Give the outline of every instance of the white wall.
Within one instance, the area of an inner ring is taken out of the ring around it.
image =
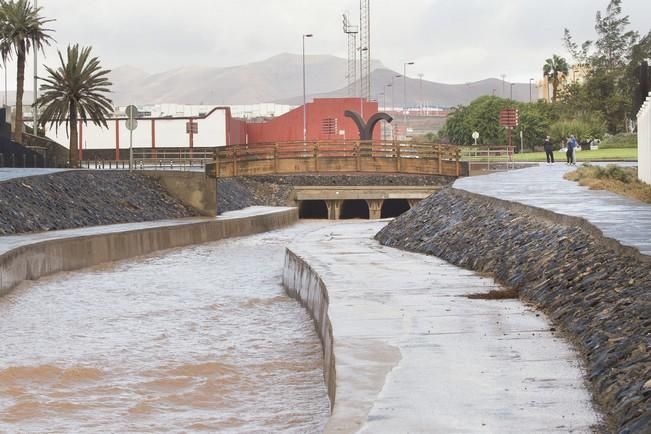
[[[198,124],[198,134],[194,134],[193,141],[194,147],[206,147],[223,146],[227,144],[227,118],[225,109],[217,109],[205,118],[196,118],[192,120]],[[186,123],[190,120],[187,118],[157,118],[155,122],[155,148],[189,147],[189,136],[186,132]],[[115,119],[108,119],[108,129],[96,126],[91,123],[83,126],[83,132],[82,141],[84,149],[115,149],[116,145],[115,134]],[[133,132],[133,146],[143,148],[152,147],[152,119],[138,119],[138,127]],[[70,141],[64,125],[60,126],[57,134],[53,125],[46,128],[46,135],[56,141],[66,146]],[[119,120],[119,145],[121,149],[129,148],[129,131],[126,127],[124,119]]]
[[[648,184],[651,184],[651,92],[638,113],[637,119],[638,135],[638,178],[642,181]]]

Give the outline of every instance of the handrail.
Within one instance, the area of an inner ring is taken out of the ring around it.
[[[217,148],[214,154],[214,160],[206,165],[206,171],[210,176],[221,177],[269,174],[323,172],[357,172],[406,173],[459,176],[461,172],[460,162],[462,158],[458,146],[427,143],[418,143],[407,141],[382,141],[338,140],[331,141],[283,142],[230,145]]]

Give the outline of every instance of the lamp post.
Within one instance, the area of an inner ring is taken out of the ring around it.
[[[530,100],[530,104],[532,101],[532,83],[534,80],[534,78],[530,78],[529,81],[529,86]]]
[[[391,77],[392,92],[391,101],[391,110],[394,111],[395,111],[395,101],[394,94],[395,94],[394,90],[395,88],[394,83],[394,79],[396,78],[400,78],[401,76],[400,74],[396,74]]]
[[[513,86],[516,84],[514,83],[510,83],[510,100],[513,101]]]
[[[303,93],[303,136],[304,146],[307,139],[306,111],[306,79],[305,56],[305,39],[313,37],[313,34],[302,34],[302,71]]]
[[[412,62],[407,62],[403,63],[403,117],[403,121],[405,129],[405,138],[406,136],[407,131],[406,110],[407,102],[406,81],[406,69],[408,65],[414,65],[414,64],[413,60]]]
[[[359,48],[360,52],[360,81],[359,79],[360,85],[360,95],[359,93],[360,101],[360,115],[364,120],[364,105],[362,96],[363,92],[362,85],[363,87],[362,80],[363,70],[362,66],[363,64],[362,60],[363,55],[362,51],[368,51],[368,47],[361,47]]]

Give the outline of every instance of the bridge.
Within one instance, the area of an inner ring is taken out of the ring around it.
[[[214,161],[206,165],[206,173],[214,178],[224,177],[281,174],[308,173],[390,173],[459,176],[463,175],[460,150],[457,146],[438,144],[390,141],[357,141],[299,142],[267,143],[244,145],[232,145],[218,148],[214,157]]]
[[[303,174],[318,175],[354,174],[358,176],[371,175],[423,175],[457,177],[467,173],[467,166],[462,165],[460,150],[455,146],[437,144],[389,141],[358,140],[352,141],[267,143],[262,144],[226,146],[218,149],[212,162],[206,164],[206,174],[214,179],[241,176],[279,175]],[[293,199],[301,218],[326,218],[334,220],[350,218],[378,219],[397,216],[408,210],[419,201],[439,189],[440,185],[423,185],[415,179],[401,178],[411,185],[357,185],[350,186],[294,185]]]

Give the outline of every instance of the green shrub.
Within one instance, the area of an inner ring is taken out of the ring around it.
[[[637,134],[632,134],[622,133],[617,135],[609,136],[605,137],[598,146],[602,149],[617,148],[637,148]]]

